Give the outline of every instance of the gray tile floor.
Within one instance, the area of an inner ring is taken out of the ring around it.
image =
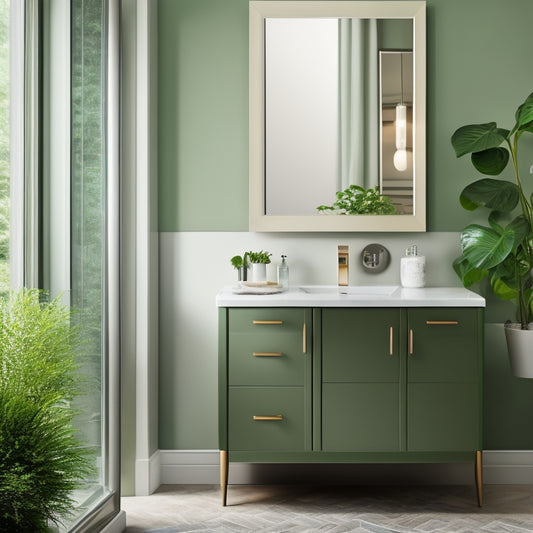
[[[362,532],[385,533],[391,532],[516,533],[533,532],[533,485],[484,485],[484,507],[478,508],[474,486],[451,486],[423,487],[419,486],[369,487],[282,485],[284,486],[230,486],[228,490],[228,507],[221,507],[219,487],[214,486],[167,485],[149,497],[122,497],[122,507],[128,516],[126,533],[219,532]]]

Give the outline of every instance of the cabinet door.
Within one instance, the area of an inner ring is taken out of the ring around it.
[[[408,451],[465,451],[479,449],[480,418],[479,413],[480,392],[479,375],[479,359],[477,309],[465,308],[423,308],[408,310],[409,341],[407,374],[408,382],[407,391]]]
[[[399,378],[400,359],[399,354],[400,313],[399,309],[365,308],[327,308],[322,310],[322,345],[323,379],[326,382],[365,381],[397,382]]]
[[[241,309],[230,309],[228,322],[229,338],[228,354],[229,358],[229,385],[304,385],[306,364],[310,356],[310,327],[306,322],[306,313],[304,309],[279,308],[243,308]]]
[[[374,383],[324,383],[323,388],[322,429],[322,447],[324,451],[383,452],[398,451],[400,445],[399,422],[399,387],[397,383]]]
[[[408,361],[408,377],[410,381],[432,382],[461,381],[476,382],[478,366],[477,321],[477,309],[469,308],[413,308],[408,310],[408,325],[410,337],[410,345]]]
[[[322,450],[327,451],[398,451],[400,447],[400,354],[399,345],[400,311],[396,309],[342,308],[322,310]]]

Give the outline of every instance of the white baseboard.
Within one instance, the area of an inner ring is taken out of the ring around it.
[[[161,453],[158,449],[149,459],[137,459],[135,465],[135,496],[144,496],[152,494],[162,483],[161,480]]]
[[[432,484],[452,485],[473,483],[473,464],[463,463],[441,464],[307,464],[264,464],[230,463],[229,476],[229,484],[266,484],[303,483],[308,482],[338,484],[427,484],[430,479]],[[160,450],[161,484],[219,484],[219,452],[215,450]],[[533,451],[484,451],[483,456],[483,468],[484,484],[533,484]]]
[[[161,484],[216,484],[220,482],[219,450],[160,450],[161,477],[160,475]]]
[[[490,451],[484,452],[483,461],[484,465],[483,469],[484,483],[491,484],[533,484],[533,451],[527,450],[509,451]]]

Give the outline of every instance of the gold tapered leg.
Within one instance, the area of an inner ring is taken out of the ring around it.
[[[475,475],[477,494],[478,501],[478,505],[481,507],[483,503],[483,490],[482,467],[482,451],[476,451]]]
[[[220,454],[220,478],[222,501],[222,506],[226,506],[227,498],[227,493],[228,471],[228,452],[221,449]]]

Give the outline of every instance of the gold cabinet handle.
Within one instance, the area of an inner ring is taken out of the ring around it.
[[[389,333],[389,355],[393,356],[393,328],[394,327],[390,326]]]
[[[283,420],[283,416],[281,415],[266,416],[262,416],[254,415],[253,418],[254,421],[279,421]]]
[[[428,325],[459,325],[459,322],[457,321],[431,321],[430,320],[426,321],[427,326]]]
[[[412,329],[410,329],[409,332],[409,355],[413,355],[414,349],[414,334]]]
[[[252,324],[253,323],[255,325],[282,325],[283,323],[283,321],[279,320],[253,320]]]
[[[305,321],[303,325],[302,336],[302,352],[305,354],[307,351],[307,347],[306,328],[306,324]]]
[[[283,355],[282,352],[253,352],[253,356],[258,357],[280,357]]]

